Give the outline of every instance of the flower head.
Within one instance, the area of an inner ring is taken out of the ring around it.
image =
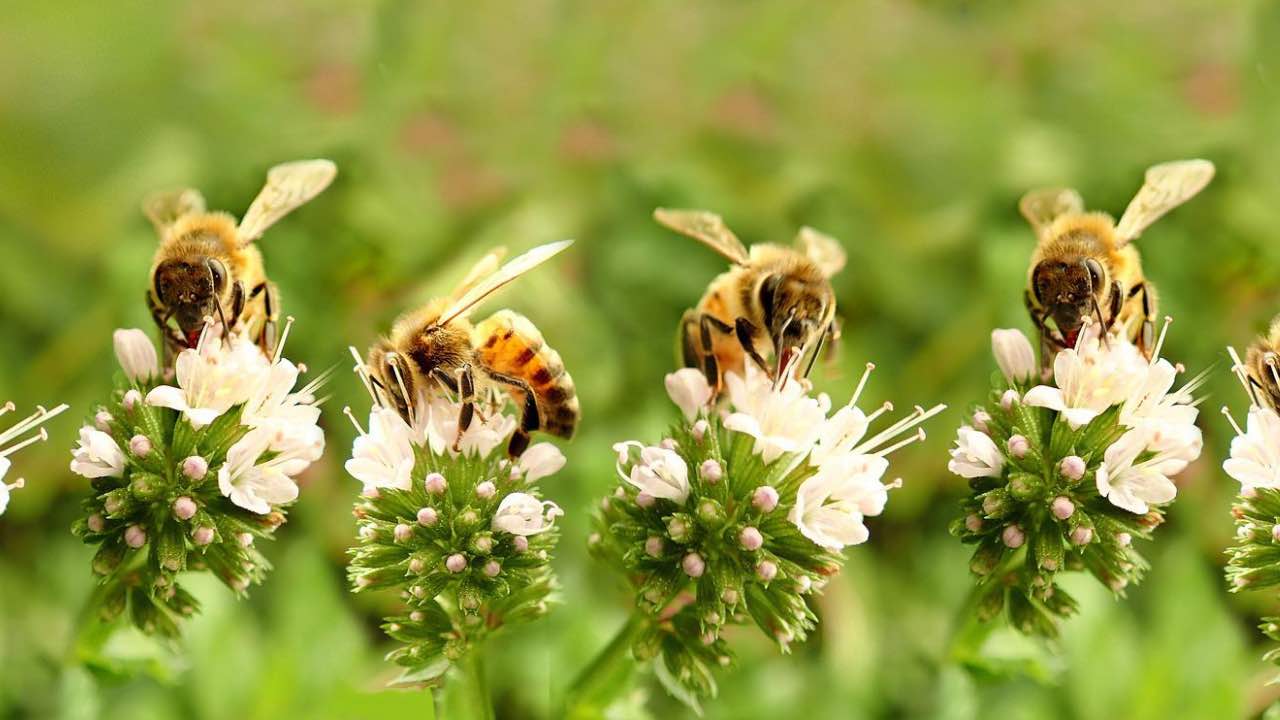
[[[411,440],[411,429],[396,410],[376,407],[370,411],[368,433],[360,434],[355,441],[351,458],[344,464],[347,472],[364,484],[364,488],[395,488],[408,491],[411,483],[411,475],[415,465],[415,454]]]
[[[195,428],[205,427],[233,407],[246,403],[254,392],[263,386],[264,378],[271,373],[270,363],[248,340],[238,335],[225,339],[206,333],[198,348],[184,349],[175,360],[175,378],[178,386],[161,385],[152,389],[146,396],[145,401],[148,405],[179,410]]]
[[[221,492],[237,506],[261,515],[269,513],[273,506],[292,502],[298,497],[298,487],[290,475],[301,471],[310,461],[296,454],[299,448],[290,448],[267,459],[262,457],[272,445],[272,430],[260,428],[252,430],[228,450],[226,461],[218,472],[218,484]]]
[[[555,445],[548,443],[536,443],[528,448],[519,458],[518,465],[523,474],[525,482],[530,484],[535,483],[560,471],[566,465],[566,459],[562,452]]]
[[[684,368],[665,376],[665,387],[670,398],[681,410],[686,420],[692,422],[696,420],[701,410],[709,404],[713,393],[705,375],[699,370],[692,368]]]
[[[119,329],[114,332],[113,340],[116,357],[127,378],[135,382],[146,382],[159,375],[159,365],[155,348],[144,331],[135,329]]]
[[[724,420],[724,427],[755,438],[754,450],[768,464],[784,454],[808,452],[817,440],[826,420],[826,413],[818,400],[809,396],[800,382],[789,376],[775,389],[771,378],[748,362],[744,378],[732,373],[725,376],[733,412]]]
[[[1242,490],[1261,488],[1280,489],[1280,415],[1270,408],[1254,406],[1249,409],[1247,420],[1247,431],[1235,437],[1231,442],[1230,456],[1223,464],[1224,471],[1231,477],[1241,483]]]
[[[123,475],[126,459],[123,451],[113,438],[108,434],[89,426],[85,426],[80,429],[79,444],[73,451],[73,457],[70,467],[71,471],[86,478],[119,477]]]
[[[947,466],[951,472],[964,478],[987,477],[1000,477],[1006,460],[1000,449],[988,435],[966,425],[958,429],[955,447],[951,451],[951,459]]]
[[[1161,505],[1172,501],[1176,495],[1176,487],[1163,471],[1178,472],[1186,463],[1183,450],[1187,445],[1180,443],[1169,452],[1158,452],[1149,460],[1137,462],[1138,456],[1152,448],[1154,431],[1142,427],[1127,432],[1107,449],[1103,461],[1095,474],[1098,493],[1116,506],[1136,514],[1147,514],[1150,505]],[[1173,463],[1168,467],[1161,467],[1167,463]]]
[[[647,493],[651,497],[670,500],[682,506],[687,500],[690,491],[688,466],[682,456],[677,452],[660,447],[648,446],[640,446],[639,461],[633,464],[628,475],[619,465],[619,472],[623,478],[641,492]]]
[[[803,535],[821,547],[838,551],[846,546],[864,543],[870,536],[863,522],[864,516],[880,515],[887,500],[886,486],[879,481],[888,467],[888,461],[881,457],[864,455],[860,456],[839,456],[820,466],[816,474],[804,481],[798,489],[795,504],[789,516],[790,521],[798,527]]]
[[[1029,382],[1036,376],[1038,365],[1030,342],[1021,331],[1014,329],[997,329],[992,332],[992,350],[1001,371],[1008,382],[1015,385]]]
[[[1118,336],[1103,337],[1097,332],[1082,332],[1076,347],[1061,351],[1055,356],[1053,367],[1056,386],[1038,385],[1027,392],[1023,399],[1027,405],[1048,408],[1060,413],[1074,429],[1088,423],[1110,407],[1122,403],[1142,387],[1149,373],[1147,362],[1132,344]]]

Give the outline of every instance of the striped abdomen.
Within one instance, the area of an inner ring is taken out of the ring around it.
[[[473,332],[473,343],[481,363],[491,372],[517,377],[527,382],[537,398],[542,426],[541,430],[557,437],[570,438],[574,433],[580,414],[579,405],[573,380],[566,370],[559,353],[546,344],[539,330],[524,316],[509,310],[502,310],[477,325]],[[518,406],[523,400],[523,393],[512,387],[498,384],[510,391]]]

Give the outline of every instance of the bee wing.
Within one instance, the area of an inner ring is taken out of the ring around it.
[[[487,296],[559,253],[572,244],[573,240],[565,240],[537,247],[513,259],[471,286],[447,309],[442,313],[436,323],[442,325],[466,313]],[[487,263],[487,258],[480,263]]]
[[[1019,200],[1019,211],[1038,234],[1053,223],[1055,219],[1063,215],[1080,213],[1084,212],[1084,201],[1076,190],[1067,188],[1051,188],[1030,191]]]
[[[143,212],[153,225],[158,233],[163,234],[165,230],[183,216],[194,213],[203,213],[206,209],[205,200],[199,191],[188,188],[182,190],[157,193],[150,196],[143,203]]]
[[[677,232],[698,240],[711,248],[735,264],[744,265],[749,261],[749,253],[742,243],[724,223],[719,215],[706,211],[657,208],[653,214],[655,220],[662,225]]]
[[[1119,244],[1123,245],[1137,238],[1144,230],[1169,211],[1190,199],[1202,190],[1214,176],[1215,168],[1210,161],[1198,159],[1165,163],[1151,167],[1146,172],[1144,184],[1127,207],[1116,229]]]
[[[449,296],[454,299],[460,298],[469,290],[486,277],[494,273],[498,268],[501,261],[506,254],[506,248],[501,246],[492,250],[477,262]]]
[[[795,245],[815,264],[819,267],[825,276],[831,277],[838,273],[845,266],[847,258],[846,253],[838,241],[834,238],[812,228],[805,226],[800,229],[795,239]]]
[[[238,227],[241,244],[246,245],[260,237],[269,227],[293,210],[309,201],[325,189],[336,176],[336,166],[330,160],[319,159],[285,163],[272,167],[268,173],[266,183],[245,214]]]

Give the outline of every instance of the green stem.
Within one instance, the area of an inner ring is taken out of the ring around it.
[[[481,650],[476,647],[456,664],[453,672],[442,689],[436,691],[437,713],[438,718],[450,720],[494,720],[495,715],[489,693],[485,667]]]
[[[560,716],[572,720],[593,720],[604,717],[605,711],[626,689],[637,665],[630,652],[633,641],[645,626],[645,619],[638,614],[633,614],[610,642],[577,677],[565,696],[564,711]]]
[[[981,649],[998,624],[997,617],[987,621],[980,620],[977,612],[979,599],[985,589],[974,585],[953,622],[951,635],[947,650],[949,661],[962,665],[968,665],[981,658]]]

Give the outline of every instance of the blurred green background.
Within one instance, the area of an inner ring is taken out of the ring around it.
[[[656,436],[672,416],[662,388],[677,319],[725,263],[708,250],[658,228],[648,216],[655,205],[715,208],[746,241],[786,240],[804,223],[843,239],[851,262],[835,283],[847,329],[837,365],[815,372],[819,387],[846,396],[865,361],[877,362],[870,402],[951,403],[927,441],[894,457],[905,483],[823,600],[821,634],[787,658],[750,630],[732,638],[741,656],[706,715],[716,718],[1229,718],[1259,714],[1275,696],[1254,624],[1274,598],[1228,595],[1221,576],[1234,484],[1218,470],[1231,434],[1217,407],[1245,403],[1226,371],[1225,343],[1246,344],[1280,308],[1280,237],[1274,209],[1280,189],[1280,5],[1262,0],[755,2],[482,1],[462,3],[356,0],[263,3],[118,1],[4,3],[0,19],[0,399],[75,406],[50,426],[53,441],[19,455],[15,472],[29,478],[0,522],[0,718],[311,718],[430,717],[426,695],[379,689],[392,673],[376,623],[389,598],[355,598],[344,590],[344,552],[355,532],[349,505],[359,486],[341,470],[354,433],[337,410],[364,406],[344,348],[367,345],[403,308],[446,288],[488,247],[578,238],[573,250],[506,291],[499,301],[533,317],[578,380],[585,420],[566,469],[545,490],[569,511],[557,564],[566,606],[490,647],[500,718],[549,718],[553,699],[620,625],[628,599],[612,574],[587,560],[583,544],[592,500],[613,486],[612,441]],[[151,327],[142,299],[155,236],[137,208],[146,192],[188,184],[203,189],[212,206],[242,213],[272,163],[313,155],[334,158],[341,174],[329,192],[270,231],[260,244],[296,325],[288,354],[317,368],[338,365],[327,415],[330,451],[306,476],[302,498],[269,554],[278,569],[248,602],[234,603],[223,588],[197,583],[206,610],[166,662],[150,665],[147,645],[115,647],[152,669],[131,679],[96,676],[64,664],[74,620],[90,588],[89,551],[67,532],[85,485],[65,467],[78,423],[110,388],[113,327]],[[1119,213],[1151,163],[1195,155],[1215,160],[1220,174],[1204,194],[1154,227],[1139,243],[1174,325],[1165,353],[1196,371],[1211,367],[1203,459],[1180,477],[1180,496],[1149,552],[1155,569],[1123,605],[1088,583],[1078,583],[1084,608],[1055,650],[999,636],[993,650],[1023,672],[974,675],[945,662],[948,631],[968,588],[967,551],[944,532],[964,484],[944,470],[952,432],[987,387],[991,327],[1029,327],[1020,300],[1032,237],[1014,209],[1019,194],[1038,184],[1073,184],[1093,207]],[[686,715],[646,677],[632,699],[660,718]]]

